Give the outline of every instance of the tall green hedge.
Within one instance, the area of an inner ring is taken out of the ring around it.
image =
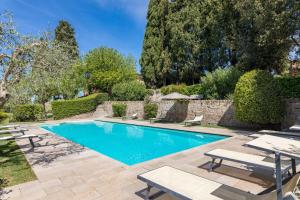
[[[300,77],[294,77],[296,78],[290,77],[277,77],[276,79],[280,87],[281,93],[281,95],[285,98],[300,98]]]
[[[244,122],[262,124],[276,124],[281,122],[283,112],[282,108],[280,90],[277,82],[270,73],[260,70],[254,70],[244,74],[239,80],[236,86],[234,94],[234,98],[235,114],[236,118]]]
[[[40,119],[43,118],[43,109],[42,105],[38,104],[23,104],[21,105],[17,105],[17,106],[13,108],[13,116],[14,120],[19,121],[35,121]]]
[[[74,116],[80,114],[90,112],[95,110],[98,104],[102,103],[106,97],[103,97],[107,95],[99,94],[92,94],[92,95],[85,97],[76,99],[68,100],[62,100],[54,101],[50,104],[52,104],[52,110],[54,119],[62,119],[68,117]]]

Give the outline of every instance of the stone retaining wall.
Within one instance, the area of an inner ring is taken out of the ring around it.
[[[236,127],[245,128],[259,128],[257,125],[244,123],[239,121],[235,119],[234,114],[234,107],[231,100],[193,100],[188,102],[166,101],[157,102],[158,106],[158,112],[157,117],[163,117],[166,121],[175,122],[181,122],[185,120],[193,119],[195,116],[204,115],[203,123],[208,124],[215,124],[219,125]],[[285,111],[282,126],[283,130],[288,128],[296,123],[300,124],[300,99],[289,99],[285,101]],[[109,101],[101,105],[107,116],[113,116],[112,107],[112,103],[122,103],[127,104],[127,116],[131,116],[132,114],[137,113],[139,118],[143,118],[144,114],[143,106],[145,102],[141,101],[127,101],[119,102]]]
[[[282,125],[282,129],[287,129],[291,126],[295,124],[299,124],[300,122],[300,99],[286,99],[284,103],[285,107],[284,105],[285,110],[284,117]]]
[[[210,124],[215,124],[227,126],[244,127],[253,127],[253,125],[249,125],[238,121],[234,119],[234,109],[231,101],[227,100],[193,100],[188,102],[170,101],[164,101],[158,102],[158,112],[157,117],[163,117],[167,121],[174,122],[181,122],[185,120],[192,119],[198,115],[204,115],[203,123]],[[113,116],[112,108],[112,104],[117,103],[122,103],[127,104],[127,111],[126,115],[130,116],[135,113],[138,113],[138,118],[143,118],[144,114],[144,101],[107,101],[102,106],[107,116]]]
[[[195,115],[196,116],[204,115],[203,123],[208,124],[214,124],[226,126],[242,127],[253,128],[253,125],[240,122],[234,118],[234,108],[231,101],[227,100],[193,100],[188,102],[168,101],[163,101],[159,103],[159,107],[158,116],[165,117],[167,121],[172,121],[181,122],[187,120],[194,119]]]
[[[126,116],[131,116],[135,113],[138,113],[138,118],[143,118],[144,114],[144,102],[142,101],[105,101],[103,105],[103,109],[105,112],[107,116],[113,116],[112,105],[112,104],[117,103],[123,103],[127,105],[127,109]]]

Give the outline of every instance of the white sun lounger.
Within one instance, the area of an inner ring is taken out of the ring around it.
[[[253,134],[247,136],[254,139],[255,139],[265,134],[254,133],[256,134]]]
[[[294,125],[289,128],[291,131],[296,131],[300,132],[300,125]]]
[[[137,119],[138,117],[138,113],[134,113],[131,117],[131,119]]]
[[[151,123],[160,122],[158,121],[162,121],[165,119],[162,117],[158,117],[160,118],[149,118],[149,122]]]
[[[270,135],[264,135],[256,139],[249,141],[244,145],[259,150],[265,151],[265,152],[274,154],[275,152],[280,153],[282,157],[283,156],[291,159],[292,171],[295,175],[296,171],[297,160],[300,160],[300,154],[299,152],[300,142],[299,140],[281,137],[274,136]]]
[[[135,113],[129,117],[124,116],[122,119],[124,120],[129,119],[137,119],[138,117],[138,113]]]
[[[9,133],[22,133],[23,135],[26,133],[24,132],[29,130],[27,129],[10,129],[6,130],[0,130],[0,134]]]
[[[286,138],[276,136],[268,135],[264,135],[254,140],[252,140],[245,144],[247,146],[260,150],[264,151],[269,153],[280,152],[282,156],[283,156],[295,159],[300,160],[300,154],[299,152],[300,142],[299,140]]]
[[[247,136],[254,139],[255,139],[260,137],[264,135],[275,135],[271,133],[258,133],[260,132],[253,134]],[[275,136],[286,138],[292,139],[299,138],[300,134],[299,136],[287,135],[277,135]]]
[[[243,164],[262,168],[270,170],[274,170],[273,171],[275,175],[275,170],[276,168],[275,163],[268,162],[263,160],[267,157],[250,154],[232,151],[221,149],[215,149],[213,150],[205,153],[205,155],[211,157],[212,159],[209,170],[212,171],[214,167],[217,167],[221,165],[223,160],[226,160]],[[282,165],[282,170],[283,174],[288,173],[291,168],[291,166],[286,166]],[[215,164],[216,159],[220,159],[220,162],[217,164]]]
[[[16,129],[20,127],[20,125],[3,125],[5,126],[0,126],[0,129]]]
[[[258,133],[272,135],[276,135],[281,136],[279,135],[286,136],[291,136],[300,137],[300,134],[295,132],[278,131],[271,130],[260,130],[262,131],[258,131]]]
[[[29,141],[33,148],[34,147],[35,147],[34,143],[32,139],[34,138],[38,138],[38,136],[33,134],[27,134],[29,135],[14,136],[0,137],[0,141],[14,140],[21,139],[29,139]]]
[[[192,120],[188,120],[184,122],[185,124],[185,126],[190,125],[197,124],[201,124],[201,123],[203,119],[203,115],[199,116],[197,116]]]
[[[272,200],[276,199],[276,190],[271,190],[267,193],[262,195],[255,195],[217,182],[203,178],[193,174],[167,166],[166,166],[147,172],[136,177],[147,184],[146,194],[144,199],[148,200],[157,194],[153,194],[150,198],[150,192],[152,188],[156,188],[161,191],[169,194],[174,197],[184,200]],[[284,194],[294,191],[297,186],[299,179],[299,173],[283,184],[283,190]]]

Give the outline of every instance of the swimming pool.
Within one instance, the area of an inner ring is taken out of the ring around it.
[[[227,136],[197,133],[192,132],[166,129],[117,123],[95,121],[97,122],[73,123],[64,123],[52,125],[42,125],[41,127],[57,135],[65,138],[71,141],[101,153],[111,158],[119,161],[127,165],[132,165],[160,157],[174,153],[220,140],[225,139]]]

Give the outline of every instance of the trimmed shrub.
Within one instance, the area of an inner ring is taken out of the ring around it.
[[[230,67],[226,68],[219,68],[212,72],[205,73],[207,74],[201,78],[201,83],[193,85],[187,86],[183,84],[177,85],[169,85],[161,88],[161,93],[165,95],[176,92],[186,95],[203,95],[204,99],[224,99],[234,93],[235,86],[237,82],[242,74],[243,73],[234,67]]]
[[[96,96],[97,102],[97,104],[103,104],[104,102],[109,100],[109,96],[108,93],[100,93]]]
[[[40,119],[43,118],[43,106],[39,104],[24,104],[22,105],[18,105],[13,108],[13,114],[14,120],[19,121],[35,121]]]
[[[290,77],[276,77],[276,79],[278,83],[280,88],[281,94],[284,98],[300,98],[300,77],[294,77],[296,78]]]
[[[197,84],[193,85],[187,86],[187,95],[196,95],[203,94],[203,88],[201,84]]]
[[[46,116],[47,120],[48,119],[53,117],[53,113],[47,113]]]
[[[126,115],[127,105],[125,104],[117,103],[112,105],[113,112],[113,116],[116,117],[122,117]]]
[[[224,99],[231,94],[234,93],[235,87],[239,79],[242,74],[237,68],[233,67],[228,67],[230,68],[219,68],[212,72],[208,72],[205,76],[201,78],[202,83],[201,84],[201,92],[203,95],[205,100],[206,99]]]
[[[283,112],[282,111],[282,107],[279,87],[277,82],[270,73],[262,70],[254,70],[244,74],[237,83],[234,94],[234,98],[235,114],[236,118],[244,122],[262,124],[276,124],[281,122]]]
[[[51,103],[52,107],[52,110],[54,119],[62,119],[68,117],[74,116],[80,114],[90,112],[95,110],[98,104],[99,100],[99,94],[93,94],[86,97],[78,98],[79,99],[65,100],[60,100],[54,101]]]
[[[114,85],[112,91],[112,96],[114,100],[123,101],[135,101],[144,100],[145,97],[148,93],[148,91],[143,83],[138,81],[133,81],[129,82],[126,82]]]
[[[175,92],[186,95],[188,94],[187,87],[185,84],[181,84],[177,85],[171,84],[173,85],[170,85],[163,87],[160,89],[162,94],[166,95],[171,93]]]
[[[155,118],[157,114],[158,109],[158,105],[153,103],[147,103],[149,104],[145,104],[144,107],[144,119]]]
[[[9,115],[7,113],[0,111],[0,122],[2,122],[8,118],[9,118]]]

